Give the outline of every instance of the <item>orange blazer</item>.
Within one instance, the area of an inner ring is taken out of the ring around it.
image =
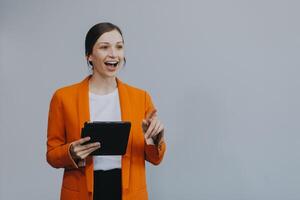
[[[88,90],[89,92],[89,80],[90,76],[87,76],[82,82],[59,89],[54,94],[51,100],[48,119],[47,142],[47,161],[53,168],[64,168],[63,180],[61,190],[61,200],[93,200],[93,160],[91,156],[86,157],[86,167],[79,167],[74,161],[69,153],[70,143],[81,138],[81,129],[86,121],[90,121]],[[145,160],[157,166],[162,160],[166,147],[163,140],[157,146],[153,145],[146,145],[141,125],[145,116],[155,108],[149,95],[144,91],[126,84],[117,79],[118,90],[119,94],[121,111],[121,117],[123,121],[131,121],[131,130],[126,153],[122,158],[122,200],[147,200],[148,196],[146,187]]]

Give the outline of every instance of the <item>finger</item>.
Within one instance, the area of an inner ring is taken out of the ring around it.
[[[144,134],[147,130],[148,124],[147,120],[143,119],[145,120],[142,120],[142,128],[144,132]]]
[[[99,148],[101,144],[99,142],[95,142],[93,143],[92,143],[84,145],[77,146],[74,150],[76,152],[82,151],[90,148],[97,147],[99,146]]]
[[[159,128],[161,127],[161,123],[159,120],[156,126],[155,127],[153,132],[152,130],[152,133],[153,137],[157,135],[159,132]]]
[[[84,159],[90,154],[94,151],[100,148],[100,147],[101,146],[97,147],[90,148],[80,152],[79,154],[78,152],[78,157],[81,157],[79,158]]]
[[[101,147],[92,147],[94,148],[87,149],[83,151],[80,152],[79,155],[82,159],[84,158],[94,151],[100,148]]]
[[[143,119],[142,122],[143,127],[144,126],[148,126],[148,122],[149,123],[147,120]]]
[[[164,126],[163,125],[159,128],[158,133],[159,134],[160,134],[164,132]]]
[[[154,120],[158,120],[157,115],[156,114],[151,117],[152,118],[146,119],[146,121],[148,124],[148,125]]]
[[[157,121],[155,125],[155,126],[151,132],[148,136],[148,138],[150,138],[154,137],[158,134],[158,130],[160,126],[160,121]]]
[[[72,144],[75,146],[81,145],[82,144],[90,140],[90,137],[84,137],[86,138],[82,138],[73,142]]]
[[[148,120],[152,119],[152,117],[158,112],[156,111],[158,110],[154,109],[147,115],[146,119]]]
[[[73,148],[73,152],[75,152],[76,153],[86,149],[100,145],[100,143],[96,142],[94,143],[92,143],[84,145],[79,145],[79,144]]]
[[[159,142],[160,140],[163,136],[164,127],[162,126],[161,125],[157,132],[155,136],[157,140],[158,138]]]
[[[87,151],[83,153],[82,156],[84,158],[85,158],[91,154],[91,153],[100,148],[101,147],[96,147],[98,148],[93,148],[86,150]]]
[[[150,124],[145,134],[145,137],[148,138],[149,138],[149,135],[152,131],[155,126],[157,121],[155,120],[153,120]]]

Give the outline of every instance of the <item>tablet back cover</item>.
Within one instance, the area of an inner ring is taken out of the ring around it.
[[[92,139],[86,143],[100,142],[101,146],[101,147],[90,154],[91,155],[124,155],[126,152],[127,145],[130,132],[131,124],[130,122],[124,121],[102,122],[104,121],[95,121],[93,122],[85,123],[83,129],[82,127],[81,138],[89,136]]]

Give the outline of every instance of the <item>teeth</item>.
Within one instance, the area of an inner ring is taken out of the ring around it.
[[[113,65],[119,63],[116,61],[108,61],[104,63],[108,64],[112,64]]]

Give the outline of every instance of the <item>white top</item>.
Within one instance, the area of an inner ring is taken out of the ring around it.
[[[105,95],[99,95],[89,92],[90,119],[92,121],[121,121],[121,115],[118,90],[117,87],[113,92]],[[93,156],[94,166],[94,171],[97,170],[108,170],[117,168],[121,168],[121,156]]]

